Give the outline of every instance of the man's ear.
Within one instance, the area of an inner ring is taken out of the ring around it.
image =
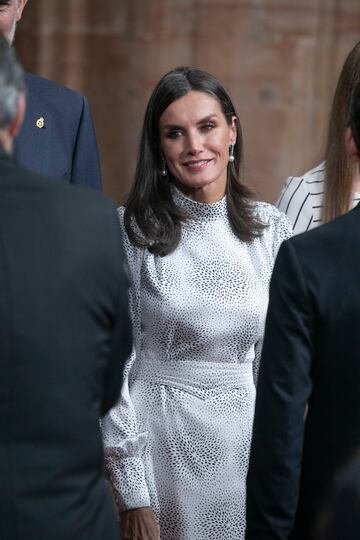
[[[347,127],[345,131],[344,138],[345,147],[347,154],[352,161],[358,163],[360,163],[360,149],[357,148],[352,132],[350,127]]]
[[[17,22],[21,19],[23,10],[27,2],[27,0],[18,0],[18,4],[16,10],[16,20]]]
[[[20,95],[19,93],[18,104],[18,109],[17,113],[10,126],[8,131],[12,138],[16,137],[16,136],[20,130],[22,124],[25,116],[26,104],[25,96],[22,92]]]

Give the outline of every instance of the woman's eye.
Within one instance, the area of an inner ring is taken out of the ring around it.
[[[181,136],[182,134],[183,133],[179,130],[173,130],[167,133],[167,138],[171,139],[175,139]]]
[[[215,126],[215,124],[211,123],[206,123],[201,126],[201,129],[204,131],[208,131],[212,130]]]

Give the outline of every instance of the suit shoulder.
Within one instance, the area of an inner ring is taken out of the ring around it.
[[[54,182],[49,180],[48,178],[24,166],[12,157],[6,156],[6,159],[1,161],[1,166],[2,176],[11,178],[12,186],[18,188],[28,191],[41,189],[47,191],[50,183],[54,185]]]
[[[325,161],[324,161],[319,164],[303,174],[302,178],[308,183],[317,182],[323,182],[325,173]]]
[[[28,99],[39,99],[42,103],[47,102],[52,103],[58,101],[67,103],[69,106],[82,108],[85,98],[79,93],[58,83],[30,73],[26,73],[26,82],[28,93]]]
[[[325,169],[325,163],[324,161],[319,164],[311,169],[307,171],[303,174],[299,176],[291,176],[287,178],[284,185],[288,186],[293,183],[296,186],[302,183],[307,184],[317,183],[321,183],[324,181]]]
[[[322,191],[323,187],[325,171],[325,162],[322,162],[317,166],[306,172],[301,176],[291,176],[287,178],[283,185],[277,201],[276,206],[282,211],[286,212],[288,208],[289,203],[294,199],[298,200],[299,198],[306,196],[314,191]]]
[[[340,252],[348,247],[350,241],[353,245],[358,244],[360,237],[360,207],[359,205],[351,211],[321,226],[293,237],[290,241],[295,250],[300,253],[318,258],[320,253],[324,257],[328,253],[331,258],[339,257]]]
[[[49,191],[54,198],[58,197],[65,201],[72,202],[81,206],[85,212],[91,209],[91,208],[106,211],[110,211],[115,217],[118,223],[117,211],[115,203],[107,196],[100,192],[79,186],[66,183],[67,182],[56,182],[46,179],[47,184]]]
[[[116,205],[111,199],[102,193],[97,191],[60,181],[56,181],[24,167],[13,159],[7,160],[8,173],[12,178],[12,185],[19,187],[27,191],[36,191],[41,192],[41,196],[48,201],[52,200],[52,205],[77,205],[80,211],[86,212],[92,208],[112,212],[117,221]]]

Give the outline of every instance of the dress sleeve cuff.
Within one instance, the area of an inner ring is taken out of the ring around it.
[[[137,456],[120,459],[110,455],[105,456],[105,462],[115,494],[116,501],[120,512],[132,509],[150,506],[150,497],[146,483],[144,469],[142,459]]]

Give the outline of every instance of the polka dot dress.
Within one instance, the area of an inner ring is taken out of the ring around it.
[[[124,232],[126,252],[132,283],[130,298],[135,343],[133,353],[127,364],[126,377],[119,402],[105,418],[102,426],[107,467],[118,498],[120,509],[152,506],[160,528],[161,540],[242,540],[245,532],[245,492],[255,399],[255,387],[267,305],[269,280],[277,251],[282,241],[292,235],[287,217],[267,203],[255,203],[255,211],[268,226],[261,237],[249,243],[242,242],[233,233],[228,222],[225,198],[213,204],[193,202],[174,189],[174,201],[187,212],[189,219],[183,225],[181,242],[174,252],[162,258],[130,244]]]

